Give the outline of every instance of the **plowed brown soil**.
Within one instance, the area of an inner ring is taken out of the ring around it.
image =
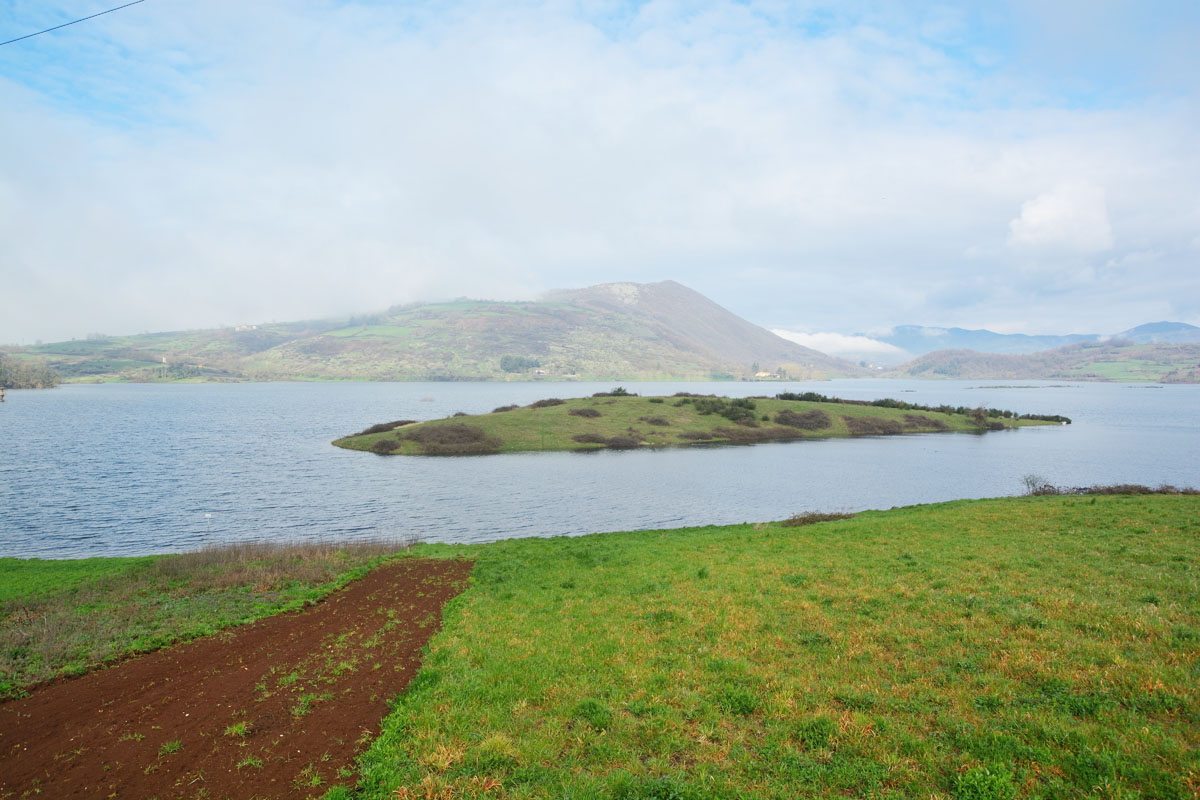
[[[353,782],[353,759],[377,732],[391,699],[410,681],[419,666],[421,650],[440,625],[442,605],[465,588],[472,564],[462,561],[403,559],[378,569],[309,609],[265,619],[229,632],[132,659],[101,671],[38,688],[28,697],[0,705],[0,798],[211,798],[317,798],[334,785]]]

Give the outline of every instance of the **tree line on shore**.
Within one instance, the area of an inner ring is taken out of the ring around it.
[[[0,388],[11,389],[44,388],[50,388],[60,385],[61,377],[47,364],[45,358],[32,361],[17,359],[0,354]]]

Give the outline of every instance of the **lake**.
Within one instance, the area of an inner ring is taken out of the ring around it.
[[[1022,493],[1022,477],[1033,472],[1060,486],[1122,482],[1200,486],[1200,386],[1030,382],[847,380],[824,382],[738,383],[625,383],[626,389],[646,395],[683,391],[738,396],[809,390],[852,399],[890,397],[916,403],[1000,407],[1023,413],[1065,414],[1075,423],[984,434],[932,434],[657,450],[519,454],[455,458],[383,457],[331,447],[330,441],[376,422],[486,412],[500,405],[607,391],[613,383],[331,383],[71,385],[49,391],[10,391],[0,409],[0,556],[56,558],[145,554],[193,549],[210,542],[418,537],[426,541],[457,542],[773,520],[806,510],[845,511]]]

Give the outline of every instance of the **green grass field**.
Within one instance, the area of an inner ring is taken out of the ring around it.
[[[504,541],[476,546],[419,545],[413,555],[475,558],[471,588],[450,603],[421,670],[361,759],[362,780],[358,790],[332,789],[328,799],[564,798],[608,800],[835,797],[1003,800],[1010,798],[1197,798],[1200,782],[1200,495],[1107,495],[1026,497],[908,507],[799,527],[776,523]],[[27,610],[55,608],[53,620],[94,617],[128,649],[123,606],[144,595],[150,607],[193,607],[192,616],[162,614],[159,641],[213,627],[226,594],[261,600],[268,583],[285,606],[313,589],[278,561],[200,556],[73,562],[2,561],[4,630],[28,628]],[[18,647],[5,640],[7,681]],[[346,563],[336,556],[325,574],[346,575]]]
[[[606,447],[657,447],[701,443],[721,444],[808,438],[948,431],[979,433],[991,425],[1001,428],[1054,423],[999,417],[978,420],[967,414],[907,410],[858,404],[756,398],[732,401],[728,398],[602,396],[598,397],[546,400],[524,407],[478,415],[465,415],[343,437],[333,442],[336,446],[385,454],[459,455],[540,450],[594,450]]]
[[[362,798],[773,798],[821,797],[1004,798],[1196,798],[1200,783],[1200,498],[1193,496],[1020,497],[861,513],[851,520],[801,527],[767,524],[507,541],[472,547],[422,546],[418,554],[477,558],[471,589],[452,602],[422,670],[363,759]]]

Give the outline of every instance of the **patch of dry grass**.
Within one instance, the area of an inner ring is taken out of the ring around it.
[[[12,562],[5,571],[5,579],[12,582],[0,604],[0,697],[19,696],[29,687],[63,674],[78,674],[101,663],[133,653],[149,651],[180,640],[194,638],[315,601],[384,560],[410,548],[415,541],[372,541],[354,542],[239,543],[209,547],[193,552],[150,558],[129,559],[129,570],[113,570],[114,559],[93,559],[95,577],[78,576],[75,562]],[[62,589],[51,588],[56,563],[73,580]],[[22,563],[29,563],[29,591],[21,593]]]

